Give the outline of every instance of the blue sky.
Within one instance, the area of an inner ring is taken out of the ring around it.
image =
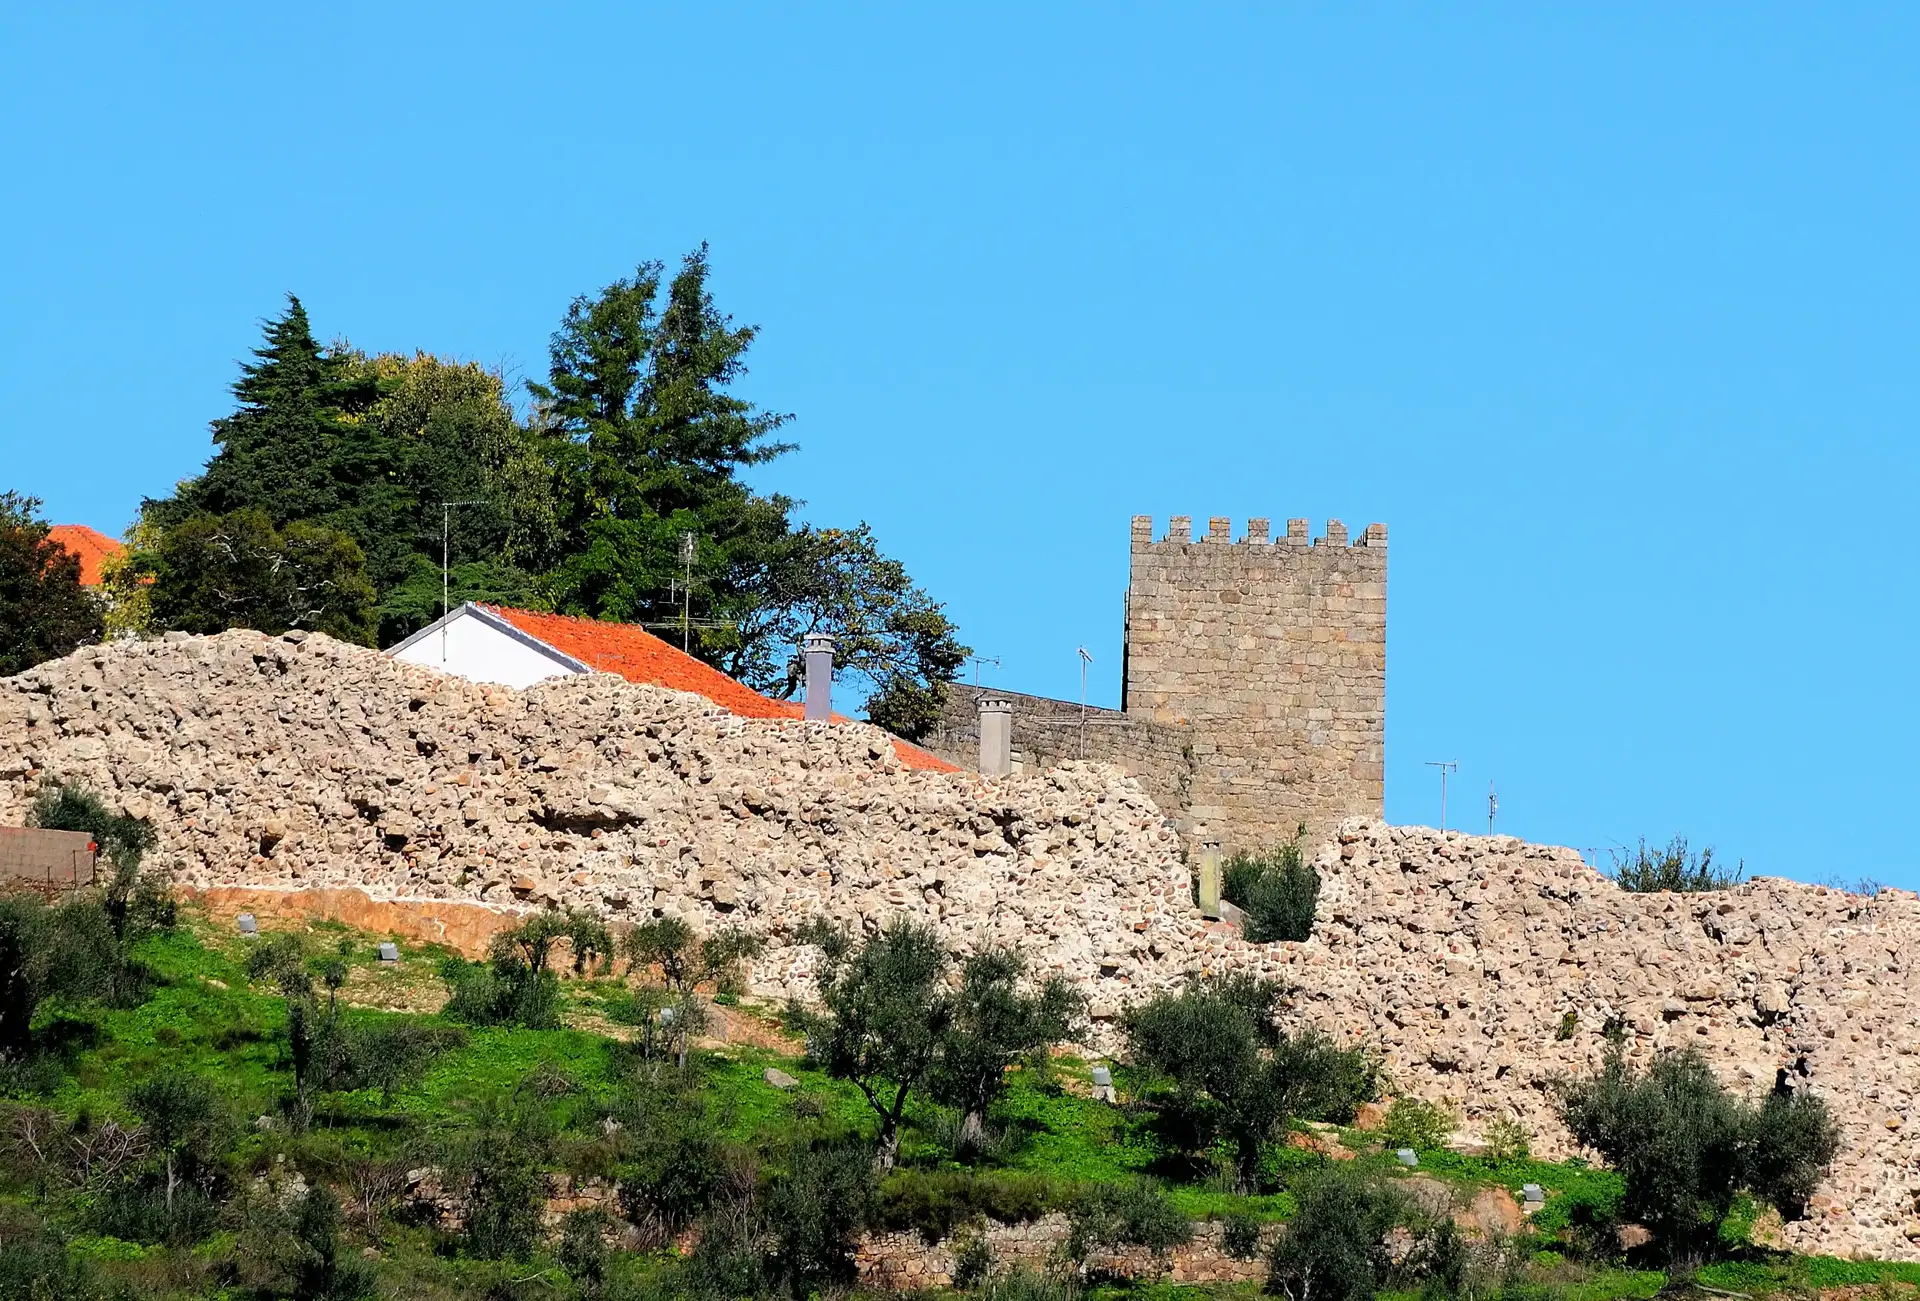
[[[535,374],[568,297],[709,240],[722,307],[763,327],[746,390],[786,412],[803,450],[762,474],[828,524],[868,519],[1014,689],[1077,695],[1076,645],[1094,652],[1093,699],[1115,703],[1129,516],[1330,517],[1391,526],[1388,816],[1435,821],[1434,759],[1458,759],[1453,820],[1483,826],[1487,782],[1499,784],[1503,831],[1587,848],[1682,832],[1761,873],[1920,882],[1906,823],[1915,781],[1915,447],[1920,9],[1875,5],[643,6],[73,6],[12,6],[0,20],[0,356],[0,484],[42,495],[53,517],[119,532],[143,496],[197,470],[239,359],[288,289],[302,294],[320,329],[374,349],[424,348]]]

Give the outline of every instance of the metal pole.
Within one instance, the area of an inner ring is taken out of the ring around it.
[[[1087,693],[1087,670],[1093,658],[1084,647],[1078,647],[1077,652],[1080,659],[1081,679],[1081,690],[1079,732],[1079,759],[1085,760],[1085,730],[1087,711],[1086,697]]]
[[[683,617],[682,621],[683,641],[683,652],[690,652],[690,605],[691,569],[697,546],[696,535],[690,531],[683,531],[680,536],[681,552],[685,574],[682,597],[683,601]]]
[[[1491,837],[1494,833],[1495,821],[1498,809],[1498,800],[1494,785],[1490,780],[1488,796],[1488,833]]]
[[[1446,829],[1447,795],[1447,781],[1449,772],[1457,771],[1458,765],[1457,761],[1425,761],[1426,766],[1434,766],[1440,770],[1441,786],[1441,804],[1440,829],[1443,833]]]

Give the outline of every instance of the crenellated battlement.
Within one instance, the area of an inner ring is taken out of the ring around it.
[[[1289,837],[1301,822],[1317,834],[1349,815],[1381,816],[1383,795],[1387,560],[1387,527],[1373,523],[1351,538],[1344,523],[1330,519],[1316,538],[1307,519],[1289,519],[1277,537],[1270,518],[1251,517],[1238,536],[1229,517],[1209,517],[1196,537],[1194,516],[1174,515],[1159,538],[1152,515],[1133,516],[1122,695],[1127,715],[1190,730],[1193,774],[1181,799],[1192,833],[1214,836],[1237,848],[1259,848]]]
[[[1194,516],[1172,515],[1165,535],[1154,537],[1154,516],[1138,515],[1132,517],[1132,546],[1153,549],[1199,546],[1226,546],[1256,550],[1292,547],[1348,547],[1384,550],[1387,544],[1387,525],[1371,523],[1350,541],[1346,525],[1337,519],[1328,520],[1322,537],[1310,538],[1310,522],[1303,518],[1287,519],[1285,534],[1273,537],[1270,518],[1250,517],[1239,540],[1234,540],[1230,517],[1208,517],[1204,531],[1197,538],[1194,533]]]

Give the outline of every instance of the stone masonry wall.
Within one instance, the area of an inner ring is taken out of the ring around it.
[[[957,683],[948,685],[943,715],[933,731],[918,743],[963,768],[977,769],[979,758],[978,703],[983,697],[1009,700],[1012,706],[1012,739],[1015,763],[1023,770],[1040,770],[1078,759],[1115,765],[1132,777],[1165,813],[1178,817],[1185,809],[1195,772],[1192,730],[1176,724],[1160,724],[1115,710],[1089,707],[1083,724],[1079,703]]]
[[[1302,821],[1316,840],[1348,816],[1380,817],[1383,805],[1387,554],[1385,526],[1373,524],[1350,546],[1342,523],[1330,520],[1325,536],[1309,544],[1306,520],[1290,520],[1285,537],[1269,541],[1267,519],[1250,519],[1244,539],[1232,541],[1230,520],[1213,517],[1202,540],[1193,541],[1190,518],[1176,515],[1165,539],[1153,539],[1151,516],[1135,516],[1132,527],[1130,588],[1127,607],[1123,706],[1128,714],[1192,728],[1195,777],[1186,815],[1229,848],[1259,848],[1290,836]]]
[[[776,998],[808,992],[814,954],[791,940],[796,924],[818,914],[870,927],[902,914],[933,924],[956,950],[1003,942],[1080,984],[1095,1005],[1089,1048],[1117,1051],[1116,1011],[1199,973],[1251,969],[1295,987],[1287,1016],[1379,1050],[1396,1088],[1453,1103],[1470,1133],[1505,1115],[1521,1121],[1547,1156],[1570,1150],[1552,1109],[1551,1081],[1598,1066],[1609,1020],[1623,1025],[1636,1060],[1664,1047],[1695,1046],[1730,1086],[1751,1094],[1782,1084],[1826,1097],[1842,1130],[1841,1151],[1807,1218],[1784,1226],[1793,1249],[1920,1260],[1920,979],[1920,897],[1891,889],[1872,899],[1773,879],[1701,895],[1626,894],[1565,849],[1353,820],[1313,852],[1324,883],[1310,940],[1258,946],[1196,915],[1173,834],[1137,782],[1106,765],[1074,763],[1006,778],[903,771],[885,734],[865,726],[737,719],[699,698],[588,675],[514,692],[467,683],[318,636],[225,636],[93,647],[0,683],[0,824],[19,822],[38,785],[54,775],[86,784],[120,809],[154,818],[161,842],[148,861],[196,888],[357,891],[397,908],[414,901],[443,927],[482,929],[447,912],[453,903],[510,913],[553,903],[594,908],[614,922],[673,913],[701,930],[741,924],[770,941],[749,977],[756,993]]]

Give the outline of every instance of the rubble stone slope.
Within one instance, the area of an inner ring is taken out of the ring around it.
[[[1828,1099],[1843,1129],[1842,1153],[1808,1217],[1784,1228],[1793,1248],[1920,1260],[1919,1008],[1911,963],[1920,952],[1920,899],[1896,890],[1872,898],[1769,879],[1706,895],[1628,895],[1563,848],[1353,822],[1315,854],[1324,882],[1314,937],[1300,944],[1252,945],[1196,916],[1174,835],[1135,783],[1111,767],[1078,764],[1004,779],[903,770],[884,733],[863,725],[739,719],[695,697],[598,676],[559,679],[522,692],[478,686],[319,636],[232,634],[95,647],[0,683],[0,823],[19,822],[38,783],[50,775],[84,783],[131,812],[152,816],[162,840],[154,858],[189,886],[353,887],[381,900],[446,900],[516,911],[552,904],[596,908],[614,921],[680,914],[701,930],[740,924],[771,940],[751,979],[762,995],[804,993],[812,954],[787,938],[812,915],[872,925],[901,913],[934,922],[957,949],[1007,943],[1080,983],[1095,1003],[1097,1043],[1111,1047],[1113,1011],[1199,971],[1252,968],[1295,986],[1291,1015],[1379,1049],[1396,1087],[1454,1103],[1470,1132],[1505,1114],[1524,1121],[1544,1155],[1569,1150],[1552,1112],[1551,1081],[1597,1066],[1612,1022],[1640,1058],[1663,1046],[1696,1045],[1734,1088],[1809,1087]]]

